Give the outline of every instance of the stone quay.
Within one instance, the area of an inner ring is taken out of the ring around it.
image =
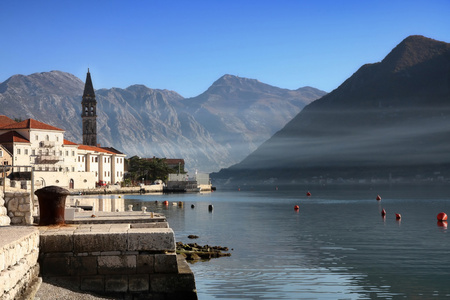
[[[176,254],[176,245],[174,233],[163,215],[133,211],[119,212],[80,212],[73,213],[71,220],[59,225],[39,226],[35,223],[27,225],[1,224],[0,229],[0,299],[34,299],[42,281],[57,282],[60,287],[66,286],[91,295],[110,297],[117,299],[197,299],[194,275],[183,257]],[[7,213],[1,210],[3,217],[8,218]],[[4,194],[0,193],[1,200]]]

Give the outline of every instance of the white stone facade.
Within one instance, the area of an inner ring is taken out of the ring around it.
[[[12,172],[30,172],[34,168],[35,187],[39,188],[50,185],[55,185],[70,189],[86,189],[95,188],[98,184],[105,185],[123,182],[124,170],[124,161],[125,155],[114,149],[80,145],[73,143],[64,139],[64,130],[31,119],[0,127],[1,146],[12,154]]]

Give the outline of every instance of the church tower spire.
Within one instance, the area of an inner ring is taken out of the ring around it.
[[[82,119],[83,145],[97,146],[97,126],[96,121],[97,117],[96,112],[96,106],[97,104],[94,90],[90,74],[89,69],[88,70],[85,83],[84,91],[81,102],[82,106],[82,111],[81,115]]]

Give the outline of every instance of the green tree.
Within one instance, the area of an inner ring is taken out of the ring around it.
[[[159,179],[167,182],[168,174],[175,172],[174,170],[169,168],[165,158],[160,158],[144,159],[134,156],[127,160],[128,168],[128,172],[126,175],[125,179],[128,179],[135,184],[141,183],[143,179],[146,183],[153,182]]]

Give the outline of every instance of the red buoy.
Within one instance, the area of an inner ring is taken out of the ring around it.
[[[377,195],[376,200],[378,201],[382,200],[381,199],[380,195]]]
[[[396,214],[396,219],[399,220],[401,219],[401,214],[396,213],[398,214]]]
[[[306,193],[306,197],[307,195],[308,197],[312,195],[311,194],[309,191]]]
[[[437,220],[440,221],[447,221],[448,217],[446,213],[442,212],[437,215]]]
[[[162,203],[167,206],[169,203],[167,200]]]
[[[299,210],[299,205],[295,205],[294,208],[294,210]]]
[[[384,216],[382,217],[386,216],[386,210],[384,209],[382,209],[381,214],[381,216]]]

